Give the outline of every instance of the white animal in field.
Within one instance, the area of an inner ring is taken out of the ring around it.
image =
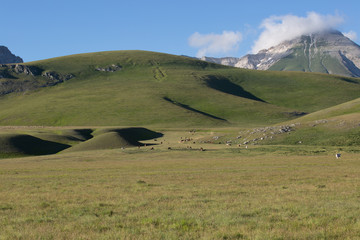
[[[336,153],[335,156],[338,160],[341,156],[341,154],[340,153]]]

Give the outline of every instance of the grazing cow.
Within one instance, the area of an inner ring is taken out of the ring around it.
[[[340,153],[336,153],[335,156],[338,160],[341,156],[341,154]]]

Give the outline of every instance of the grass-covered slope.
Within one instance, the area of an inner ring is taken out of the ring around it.
[[[236,85],[240,86],[248,92],[265,102],[274,105],[294,109],[299,112],[303,112],[310,113],[316,111],[355,99],[360,93],[360,79],[356,78],[348,78],[335,75],[316,73],[288,72],[268,71],[247,70],[241,69],[234,69],[232,70],[219,70],[224,78],[229,80]]]
[[[298,121],[303,122],[322,119],[336,118],[344,118],[352,116],[360,114],[360,98],[358,98],[351,101],[344,103],[328,108],[312,113],[297,120]],[[360,122],[360,116],[358,119],[359,119]]]
[[[44,140],[31,135],[25,134],[0,134],[0,158],[9,157],[19,156],[36,155],[41,155],[54,154],[63,150],[71,146],[62,143]]]
[[[297,143],[300,141],[310,145],[331,145],[344,146],[348,145],[353,146],[360,146],[360,99],[356,99],[351,101],[325,109],[321,110],[295,120],[300,124],[295,131],[284,139],[280,139],[280,143],[291,144]]]
[[[79,151],[97,150],[112,149],[128,147],[142,146],[145,145],[138,141],[147,140],[163,136],[162,134],[143,128],[125,128],[123,129],[101,129],[93,132],[93,137],[72,147],[67,149],[66,152]]]
[[[40,82],[44,81],[47,83],[30,90],[13,91],[0,97],[0,125],[106,126],[145,126],[183,127],[196,126],[231,126],[238,125],[247,126],[271,124],[292,119],[302,114],[319,110],[360,97],[360,85],[357,79],[317,74],[242,70],[213,64],[185,57],[142,51],[115,51],[74,55],[28,63],[25,65],[38,69],[38,75],[32,76],[22,73],[16,74],[10,72],[8,78],[2,79],[3,82],[21,81],[27,84],[32,81]],[[51,82],[52,76],[60,76],[56,83]]]
[[[288,122],[281,123],[276,125],[244,130],[232,135],[230,134],[222,138],[219,138],[215,143],[223,143],[229,140],[236,144],[289,145],[299,145],[337,146],[341,147],[346,146],[360,146],[360,99],[356,99],[351,101],[315,112]]]
[[[84,151],[95,150],[113,149],[117,148],[128,147],[143,146],[142,140],[143,141],[164,136],[159,132],[155,132],[145,128],[92,128],[84,129],[61,127],[61,128],[17,127],[5,127],[0,129],[0,158],[25,156],[54,154],[60,152]]]

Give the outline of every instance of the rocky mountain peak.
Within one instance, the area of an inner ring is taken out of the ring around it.
[[[8,48],[4,46],[0,46],[0,64],[17,63],[23,63],[23,59],[11,53],[11,52]]]
[[[265,70],[292,71],[317,72],[327,73],[355,77],[360,77],[360,47],[340,32],[336,30],[329,30],[327,31],[319,32],[301,36],[281,43],[268,49],[261,50],[256,54],[249,54],[241,58],[231,58],[231,62],[226,58],[205,58],[206,60],[221,64],[242,68]]]

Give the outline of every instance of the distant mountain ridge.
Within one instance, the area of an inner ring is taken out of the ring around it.
[[[203,57],[202,60],[235,67],[242,68],[264,70],[293,71],[316,72],[334,74],[353,77],[360,77],[360,46],[355,43],[345,36],[340,32],[335,30],[330,30],[301,36],[291,40],[283,42],[268,49],[261,50],[256,54],[249,54],[243,57],[239,58],[228,57],[224,58],[217,58]]]
[[[4,46],[0,46],[0,64],[17,63],[23,63],[23,59],[11,53],[11,52],[8,48]]]

